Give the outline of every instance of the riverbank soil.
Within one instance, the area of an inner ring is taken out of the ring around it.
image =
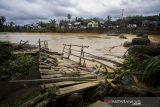
[[[20,79],[31,79],[40,78],[40,74],[38,71],[38,66],[37,59],[38,59],[37,55],[13,55],[12,53],[14,49],[13,48],[12,44],[11,44],[8,42],[0,42],[0,48],[1,46],[0,55],[1,62],[0,69],[0,107],[16,107],[23,103],[29,99],[40,94],[40,88],[38,84],[33,84],[35,85],[29,84],[31,85],[24,84],[20,84],[12,83],[8,82],[11,80]],[[30,60],[24,58],[32,58],[32,61],[35,63],[28,63],[27,62],[21,65],[22,64],[17,62],[22,62],[28,61]],[[28,66],[27,64],[28,64],[30,65]],[[32,64],[34,65],[31,65]]]

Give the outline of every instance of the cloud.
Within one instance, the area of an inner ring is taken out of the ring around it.
[[[114,18],[118,18],[121,17],[121,12],[123,8],[124,10],[124,16],[137,15],[152,15],[160,13],[160,0],[0,0],[0,15],[2,15],[6,17],[8,21],[14,21],[15,23],[22,24],[30,23],[39,21],[43,21],[48,20],[52,18],[62,18],[66,17],[66,14],[69,13],[73,15],[73,16],[82,17],[100,17],[104,18],[108,16],[109,15]]]

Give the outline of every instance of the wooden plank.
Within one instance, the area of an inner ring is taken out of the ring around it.
[[[20,107],[32,107],[39,102],[44,99],[48,96],[48,93],[43,93],[45,94],[39,95],[33,99],[30,100],[21,105]]]
[[[100,84],[100,81],[95,81],[93,82],[89,82],[80,84],[67,87],[63,88],[59,88],[59,89],[56,93],[57,96],[58,94],[58,97],[61,97],[69,94],[72,93],[79,91],[81,91],[92,87],[96,86]],[[102,81],[104,81],[103,79]]]
[[[53,69],[48,70],[46,69],[39,69],[39,72],[42,74],[48,75],[55,74],[62,74],[64,72],[60,71],[56,71]]]
[[[81,83],[88,82],[86,81],[67,81],[63,82],[51,83],[41,85],[41,88],[45,89],[46,88],[55,87],[53,86],[60,87],[65,86],[78,84]],[[93,81],[94,81],[94,80],[93,79]]]
[[[62,77],[64,75],[62,74],[56,74],[52,75],[41,75],[41,78],[44,79],[55,78]]]
[[[61,77],[71,77],[64,74],[53,74],[51,75],[41,75],[41,78],[44,79],[56,78]],[[86,74],[82,75],[80,74],[76,76],[77,75],[74,76],[74,73],[73,76],[76,77],[87,77],[85,78],[92,76],[94,75],[92,74]],[[68,73],[68,75],[69,75],[69,74]]]
[[[40,65],[52,66],[52,63],[50,63],[40,62],[39,61]],[[43,68],[43,67],[42,66],[42,68]]]
[[[53,55],[52,55],[45,53],[40,52],[40,56],[45,56],[52,59],[56,59],[57,58]]]
[[[46,65],[39,65],[39,68],[44,69],[51,69],[53,67]]]
[[[8,82],[15,83],[41,83],[54,82],[68,81],[82,81],[92,79],[97,79],[97,77],[93,76],[90,76],[86,77],[64,77],[58,78],[44,79],[39,79],[25,80],[12,80]]]
[[[19,54],[37,54],[38,51],[17,51],[13,52],[14,55]]]
[[[39,71],[41,74],[52,75],[50,74],[55,74],[66,73],[64,71],[60,70],[59,71],[52,69],[39,69]],[[76,71],[79,72],[80,75],[92,74],[90,72],[82,71]],[[74,73],[75,73],[75,72],[74,71]]]

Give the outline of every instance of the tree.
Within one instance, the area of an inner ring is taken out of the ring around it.
[[[106,26],[110,26],[112,24],[111,21],[111,16],[107,16],[107,18],[105,22],[105,24]]]
[[[4,16],[0,16],[0,24],[4,25],[4,24],[6,20],[6,18]]]
[[[67,14],[67,17],[70,23],[71,16],[72,18],[71,14]]]
[[[3,16],[0,16],[0,31],[4,31],[4,24],[6,20],[7,19]]]
[[[111,21],[111,16],[107,16],[107,22],[110,23]]]
[[[78,21],[78,17],[75,17],[75,22],[77,22]]]

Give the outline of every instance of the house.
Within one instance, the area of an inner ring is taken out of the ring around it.
[[[81,27],[81,23],[79,22],[74,22],[73,26],[75,27],[73,28],[80,28]]]
[[[128,24],[128,26],[126,27],[131,28],[136,28],[137,26],[137,24]]]
[[[150,25],[150,21],[149,20],[146,20],[142,21],[142,26],[145,27],[146,27]]]
[[[72,24],[71,23],[67,23],[66,27],[71,29],[72,28]]]
[[[98,24],[99,26],[98,22],[92,21],[91,21],[87,24],[87,28],[98,28]]]
[[[145,20],[142,22],[142,26],[145,27],[152,27],[150,26],[155,27],[160,27],[160,21],[153,21]]]

